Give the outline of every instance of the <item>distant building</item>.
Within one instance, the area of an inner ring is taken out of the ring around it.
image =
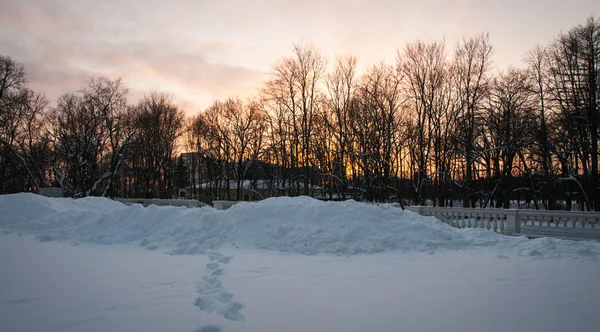
[[[285,168],[258,160],[246,160],[243,164],[244,169],[238,193],[238,164],[229,161],[217,160],[198,152],[187,152],[182,154],[177,158],[176,185],[176,197],[182,199],[196,199],[209,204],[214,200],[222,200],[226,199],[251,201],[260,200],[270,197],[285,196],[295,196],[304,194],[304,183],[305,175],[309,176],[308,196],[315,197],[323,192],[322,181],[319,168],[309,167],[308,171],[303,168]]]

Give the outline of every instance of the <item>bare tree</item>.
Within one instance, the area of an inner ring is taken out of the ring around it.
[[[399,112],[404,102],[401,92],[401,77],[393,67],[381,63],[372,67],[360,79],[357,90],[358,96],[356,107],[352,107],[351,123],[353,140],[351,152],[353,161],[357,166],[354,171],[355,178],[362,178],[361,188],[367,200],[386,200],[391,189],[390,182],[392,178],[397,176],[397,164],[393,163],[398,152],[395,148],[399,139],[398,133],[401,126],[401,116]]]
[[[566,189],[568,193],[579,190],[580,194],[580,200],[590,209],[598,209],[598,89],[600,54],[600,24],[594,18],[590,18],[586,23],[559,35],[552,46],[550,69],[550,90],[558,111],[560,133],[564,135],[562,144],[556,143],[556,155],[561,164],[562,172],[562,180],[571,183]],[[567,208],[570,208],[571,198],[567,197]],[[573,181],[575,186],[571,188]]]
[[[533,134],[535,131],[530,82],[525,71],[510,68],[504,73],[493,79],[490,91],[489,105],[485,119],[489,133],[490,148],[482,153],[490,155],[493,162],[493,176],[498,183],[491,188],[500,188],[502,192],[498,200],[498,204],[505,208],[509,208],[511,195],[514,188],[511,180],[514,169],[515,160],[520,156],[524,159],[525,149],[531,146],[535,138]]]
[[[49,118],[50,122],[49,134],[53,141],[54,151],[54,175],[61,186],[69,190],[74,194],[82,196],[94,195],[103,196],[108,194],[122,162],[123,154],[133,133],[126,130],[126,120],[124,116],[127,110],[126,99],[127,89],[123,86],[121,78],[113,81],[103,78],[92,78],[87,83],[86,88],[82,89],[79,94],[66,94],[59,99]]]
[[[23,66],[7,56],[0,55],[0,193],[8,192],[6,187],[9,170],[11,173],[19,161],[13,159],[16,157],[14,153],[17,142],[19,129],[23,120],[23,110],[26,103],[28,92],[26,86],[26,81],[25,72]]]
[[[131,147],[136,153],[137,165],[141,174],[136,176],[138,182],[142,183],[141,194],[147,197],[169,197],[173,195],[174,186],[171,174],[174,169],[174,163],[176,140],[181,136],[184,116],[182,112],[175,104],[171,96],[163,93],[155,92],[144,96],[135,109],[135,122],[138,126],[135,142]]]
[[[405,77],[405,93],[410,102],[410,108],[414,129],[415,141],[410,150],[412,162],[416,165],[413,178],[414,198],[415,203],[423,204],[425,184],[433,180],[433,190],[434,204],[444,205],[443,199],[435,201],[435,197],[442,198],[443,194],[437,190],[441,185],[440,175],[445,174],[445,153],[442,142],[442,125],[450,125],[445,117],[452,106],[449,86],[450,86],[444,42],[433,42],[428,44],[418,41],[406,45],[402,54],[398,53],[398,67]],[[435,169],[429,169],[432,149]]]
[[[462,183],[463,193],[463,207],[475,207],[475,198],[473,194],[472,185],[475,178],[474,174],[475,168],[475,158],[479,152],[476,143],[478,134],[477,130],[481,125],[480,112],[488,92],[491,66],[492,47],[488,35],[481,34],[464,40],[457,47],[454,59],[455,63],[454,67],[456,74],[457,93],[460,98],[460,111],[456,138],[459,150],[464,159],[464,174]]]
[[[106,167],[104,167],[103,172],[90,189],[90,193],[105,196],[109,193],[119,170],[122,166],[123,156],[133,136],[134,132],[131,126],[126,125],[127,117],[125,117],[127,110],[127,102],[126,98],[127,90],[123,84],[122,79],[111,80],[104,78],[92,78],[87,82],[87,86],[82,92],[84,98],[87,104],[97,112],[103,121],[102,126],[105,128],[107,137],[107,152],[105,158]]]
[[[327,108],[328,112],[323,118],[329,129],[331,134],[332,147],[336,151],[333,162],[334,176],[341,180],[341,196],[344,201],[347,188],[346,165],[348,161],[349,123],[349,115],[356,92],[357,77],[356,72],[357,58],[353,56],[337,57],[333,72],[328,74],[325,81],[326,83],[328,96],[327,101]]]
[[[244,103],[238,99],[228,99],[224,104],[220,116],[224,122],[223,124],[228,130],[229,136],[226,141],[230,144],[231,153],[230,158],[235,163],[234,172],[237,183],[237,200],[242,200],[242,186],[245,174],[247,170],[248,164],[257,159],[261,149],[262,134],[261,132],[263,119],[260,108],[254,103]]]
[[[554,171],[553,169],[550,124],[551,118],[551,105],[552,103],[548,85],[550,64],[549,59],[550,54],[547,47],[537,46],[526,54],[525,59],[528,66],[530,85],[534,100],[534,111],[537,115],[535,121],[538,123],[535,135],[537,145],[533,148],[535,153],[540,157],[538,163],[541,167],[541,173],[542,177],[540,189],[543,203],[545,208],[550,210],[555,209],[556,203],[556,199],[554,195]]]

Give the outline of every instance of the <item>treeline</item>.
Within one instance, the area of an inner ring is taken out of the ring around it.
[[[586,22],[558,35],[550,45],[535,47],[524,56],[524,66],[497,71],[492,67],[493,48],[487,35],[482,34],[463,39],[452,50],[442,41],[408,43],[398,53],[394,63],[378,63],[358,74],[356,57],[346,56],[327,61],[316,47],[296,45],[291,56],[281,58],[256,96],[245,100],[233,98],[216,102],[194,116],[185,116],[170,96],[154,91],[132,106],[126,101],[127,90],[121,80],[92,78],[80,92],[62,95],[51,108],[46,97],[27,88],[23,67],[9,57],[0,57],[0,193],[27,191],[46,186],[60,186],[74,196],[171,197],[182,187],[190,187],[194,196],[207,189],[212,199],[242,199],[245,179],[254,187],[268,183],[269,195],[292,195],[319,194],[326,198],[408,202],[415,204],[453,205],[509,207],[511,198],[528,199],[536,208],[571,209],[572,200],[587,210],[600,210],[598,174],[598,117],[600,54],[600,22],[590,17]]]

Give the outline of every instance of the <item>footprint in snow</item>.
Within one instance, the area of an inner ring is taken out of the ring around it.
[[[210,253],[209,255],[209,259],[212,261],[217,261],[218,263],[227,264],[233,259],[233,257],[225,256],[221,254],[217,253]]]
[[[210,263],[206,265],[207,269],[211,270],[212,271],[213,271],[219,268],[220,265],[218,263],[214,262],[212,263]]]
[[[216,312],[227,319],[233,321],[245,321],[244,315],[240,312],[243,307],[242,304],[233,300],[234,295],[225,290],[219,277],[225,273],[219,264],[227,264],[231,261],[232,257],[225,256],[218,253],[210,253],[208,257],[212,261],[206,265],[207,273],[203,278],[197,290],[198,296],[193,304],[203,312],[208,313]],[[206,330],[196,330],[203,332],[210,332],[209,328],[219,328],[213,331],[220,331],[220,328],[213,326],[205,326]]]
[[[231,261],[232,257],[228,257],[224,256],[218,259],[219,264],[220,263],[227,264]]]
[[[197,329],[193,332],[222,332],[222,330],[220,327],[213,325],[205,325],[207,326],[203,326],[198,329]]]

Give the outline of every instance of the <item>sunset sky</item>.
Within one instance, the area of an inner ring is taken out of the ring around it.
[[[230,96],[249,96],[267,79],[272,65],[282,56],[290,54],[294,43],[301,42],[318,46],[326,57],[351,53],[359,56],[361,68],[381,60],[393,61],[398,49],[408,42],[418,39],[429,41],[445,37],[450,51],[462,37],[488,31],[494,48],[494,64],[499,70],[511,65],[520,66],[523,54],[537,44],[547,44],[557,34],[585,21],[588,16],[600,16],[600,0],[431,0],[417,1],[383,0],[289,0],[239,1],[221,0],[0,0],[0,54],[7,55],[25,65],[31,88],[44,92],[53,99],[66,92],[73,92],[83,87],[86,79],[94,76],[123,77],[130,90],[129,100],[133,103],[146,92],[156,90],[170,93],[184,110],[193,113],[209,105],[213,100]]]

